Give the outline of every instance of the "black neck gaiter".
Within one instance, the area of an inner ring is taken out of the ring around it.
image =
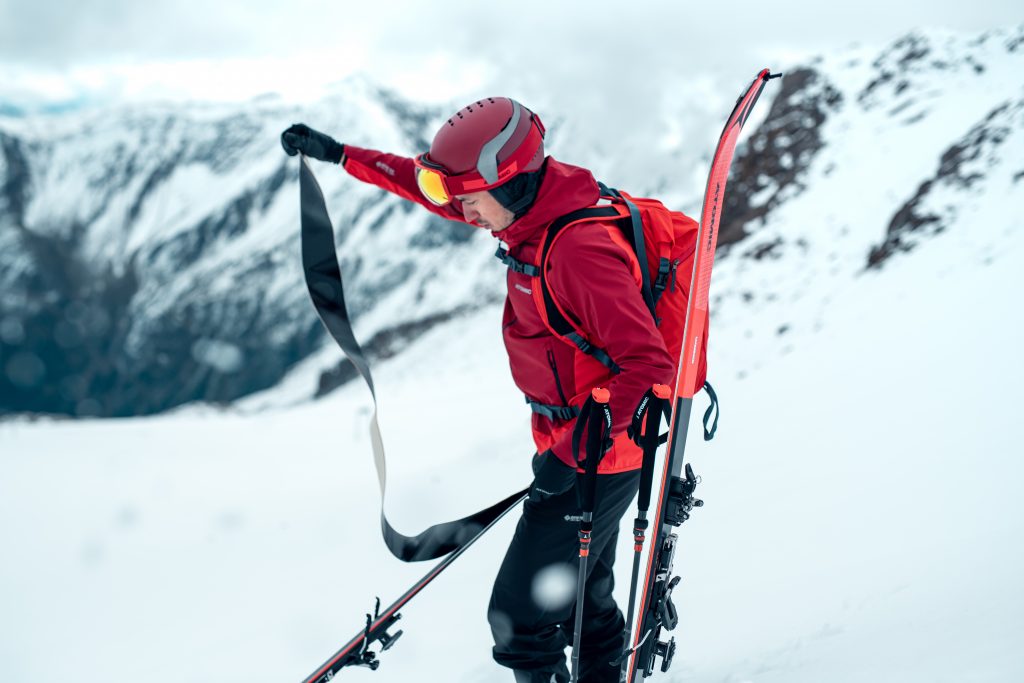
[[[534,202],[541,184],[546,166],[546,162],[541,168],[533,172],[519,174],[500,186],[489,189],[490,194],[505,208],[513,213],[516,220],[527,212]]]

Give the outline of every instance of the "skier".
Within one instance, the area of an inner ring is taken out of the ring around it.
[[[531,288],[546,230],[555,219],[599,202],[599,186],[589,171],[544,155],[545,130],[538,116],[513,99],[498,97],[481,99],[459,110],[439,128],[428,151],[413,159],[341,143],[300,123],[281,133],[284,151],[342,165],[351,175],[414,202],[447,219],[462,221],[486,229],[509,247],[498,254],[509,267],[502,331],[513,378],[532,409],[532,432],[537,449],[532,462],[534,479],[511,543],[496,578],[487,614],[494,639],[493,659],[514,672],[517,683],[569,681],[564,649],[572,643],[575,608],[573,597],[555,604],[538,592],[537,577],[552,567],[574,576],[578,553],[579,506],[575,489],[579,476],[571,442],[576,413],[595,386],[608,388],[613,419],[611,446],[600,462],[594,522],[584,594],[579,680],[588,683],[619,681],[619,667],[610,663],[623,651],[624,617],[613,599],[615,547],[620,520],[637,491],[642,454],[625,433],[638,402],[651,385],[673,383],[675,366],[642,295],[640,265],[615,224],[597,219],[573,225],[551,248],[545,278],[558,304],[593,344],[569,345],[546,326]]]

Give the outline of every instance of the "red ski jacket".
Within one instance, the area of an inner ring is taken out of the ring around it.
[[[639,263],[623,240],[615,238],[622,233],[615,224],[596,220],[572,226],[551,249],[547,282],[555,297],[594,344],[605,350],[621,369],[614,375],[604,365],[553,335],[542,321],[531,291],[531,277],[509,270],[503,323],[503,335],[514,381],[529,399],[545,405],[581,406],[596,385],[610,389],[614,444],[600,464],[599,473],[614,473],[640,468],[642,453],[625,434],[634,410],[647,389],[656,383],[671,385],[675,379],[674,363],[641,295]],[[536,264],[541,241],[549,224],[564,214],[596,204],[599,198],[598,184],[588,170],[547,158],[545,173],[535,201],[529,211],[504,230],[492,234],[508,245],[510,256],[525,263]],[[396,194],[446,218],[465,221],[459,201],[440,208],[424,198],[416,185],[413,159],[346,145],[344,167],[352,176]],[[550,448],[565,464],[576,465],[571,450],[573,420],[553,419],[534,412],[531,428],[538,453]]]

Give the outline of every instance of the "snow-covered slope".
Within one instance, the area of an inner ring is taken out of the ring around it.
[[[729,189],[734,211],[723,219],[722,240],[730,245],[716,268],[713,313],[715,326],[743,328],[745,336],[771,338],[774,351],[788,353],[794,350],[793,330],[820,328],[839,291],[859,291],[869,270],[888,268],[907,251],[930,240],[970,241],[961,253],[964,268],[999,257],[1004,240],[1021,230],[1024,210],[1024,77],[1024,26],[1014,31],[996,31],[970,38],[939,32],[910,35],[879,53],[867,48],[823,58],[810,67],[793,71],[802,87],[785,86],[764,126],[750,138],[737,181]],[[730,364],[743,374],[763,362],[763,356],[742,351]],[[935,278],[953,276],[941,272],[915,284],[927,289]],[[1006,324],[1020,334],[1020,317],[1010,316]]]
[[[1024,232],[1003,239],[1000,258],[965,263],[962,251],[983,245],[995,229],[985,226],[958,239],[937,240],[833,296],[834,305],[820,312],[806,299],[786,306],[793,318],[821,316],[823,329],[793,328],[789,355],[778,356],[769,340],[744,338],[742,326],[718,326],[712,361],[723,405],[720,435],[707,446],[692,432],[689,449],[706,503],[682,529],[679,652],[668,681],[1015,681],[1024,676],[1023,505],[1017,490],[1024,471],[1014,431],[1024,373],[1012,360],[1021,338],[1007,329],[1024,273]],[[176,416],[101,422],[9,422],[0,429],[0,604],[0,673],[18,683],[53,678],[89,683],[144,678],[151,682],[300,680],[354,634],[377,594],[387,602],[427,570],[391,559],[379,538],[376,488],[367,433],[368,395],[353,383],[315,404],[249,417],[195,409]],[[477,509],[528,481],[528,421],[494,338],[501,311],[491,308],[434,329],[401,354],[375,368],[392,483],[388,512],[403,531]],[[509,518],[404,610],[404,634],[377,671],[347,670],[341,676],[354,681],[509,681],[490,661],[485,609],[488,591],[516,520]],[[761,369],[741,380],[731,358],[759,356]],[[625,528],[619,555],[623,578],[630,550]],[[451,431],[451,404],[462,408],[459,431]]]
[[[682,529],[679,652],[667,681],[1015,681],[1024,678],[1024,504],[1016,491],[1024,471],[1014,430],[1024,372],[1015,360],[1024,332],[1018,300],[1024,271],[1021,79],[1024,30],[1016,29],[969,37],[932,31],[911,36],[882,51],[863,47],[790,70],[761,127],[750,136],[730,188],[733,240],[716,267],[709,366],[723,405],[719,437],[707,445],[693,432],[689,449],[706,503]],[[8,421],[0,426],[0,671],[4,680],[298,681],[358,630],[375,594],[388,601],[427,570],[391,559],[378,537],[376,484],[367,437],[368,396],[363,386],[348,384],[320,401],[259,413],[192,406],[162,417],[115,421]],[[528,481],[528,414],[510,380],[498,337],[499,307],[489,305],[433,327],[375,368],[390,467],[388,513],[403,531],[477,509]],[[351,680],[508,681],[510,676],[490,663],[485,610],[488,591],[515,522],[509,518],[406,609],[402,637],[377,671],[344,671]],[[273,405],[310,395],[332,350],[299,366],[284,384],[245,405]],[[463,246],[479,287],[500,287],[486,241],[471,237]],[[408,284],[378,309],[366,305],[364,321],[395,315],[413,291]],[[349,287],[371,286],[380,273],[366,265],[346,273]],[[321,173],[332,199],[360,188]],[[379,198],[367,195],[362,227],[369,238]],[[621,577],[630,551],[628,529],[619,540]],[[452,405],[460,406],[459,430],[452,432]],[[393,228],[414,231],[415,213]]]

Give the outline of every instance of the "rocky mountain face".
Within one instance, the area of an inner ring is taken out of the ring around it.
[[[915,33],[902,37],[876,55],[872,49],[853,49],[789,69],[767,119],[749,139],[733,170],[719,242],[725,246],[745,239],[755,225],[762,225],[781,204],[805,195],[815,175],[829,177],[842,165],[860,184],[849,186],[846,199],[857,213],[858,200],[888,190],[901,191],[906,182],[916,189],[882,219],[888,228],[867,255],[867,265],[877,266],[896,251],[907,251],[916,239],[910,233],[939,232],[954,219],[948,210],[944,218],[924,209],[925,200],[958,202],[956,192],[974,189],[1009,171],[1015,184],[1021,176],[1001,167],[1013,163],[1005,142],[1022,128],[1020,114],[1024,81],[1018,74],[1024,59],[1024,26],[967,37],[938,31]],[[746,254],[759,259],[771,253],[778,241],[756,243]],[[900,177],[899,188],[882,187],[882,177],[891,173]]]
[[[283,127],[300,118],[359,135],[401,151],[420,148],[428,124],[439,115],[357,80],[341,96],[302,113],[259,101],[246,109],[147,106],[40,119],[4,121],[0,126],[0,386],[0,411],[115,416],[155,413],[189,401],[226,402],[270,386],[323,342],[321,328],[307,300],[298,258],[297,165],[281,152],[276,138]],[[473,235],[470,229],[413,214],[396,199],[351,181],[335,167],[319,170],[339,224],[355,315],[383,306],[399,285],[424,279]],[[425,285],[412,293],[424,306],[388,322],[400,331],[421,318],[434,319],[462,302],[433,301]]]
[[[191,401],[229,402],[279,383],[291,369],[323,346],[325,337],[306,297],[299,260],[297,166],[278,147],[278,132],[299,119],[351,143],[409,154],[422,150],[446,111],[417,105],[357,78],[336,95],[301,111],[267,99],[236,106],[134,106],[32,118],[0,117],[0,413],[120,416],[151,414]],[[848,276],[881,266],[925,240],[969,222],[979,201],[1019,202],[1024,118],[1024,27],[968,37],[934,31],[909,35],[883,49],[854,48],[789,68],[776,93],[766,91],[767,116],[742,144],[734,165],[721,228],[721,289],[716,301],[731,316],[760,299],[771,301],[807,284],[776,275],[781,263],[806,260],[805,274]],[[349,304],[372,357],[391,355],[424,330],[466,310],[499,301],[503,291],[490,236],[461,224],[445,222],[351,178],[333,166],[316,167],[335,222]],[[337,359],[323,364],[319,393],[328,391],[352,375]],[[671,185],[671,178],[642,178],[627,186],[649,191]],[[604,159],[572,159],[574,163],[607,167]],[[683,191],[699,202],[700,186]]]

